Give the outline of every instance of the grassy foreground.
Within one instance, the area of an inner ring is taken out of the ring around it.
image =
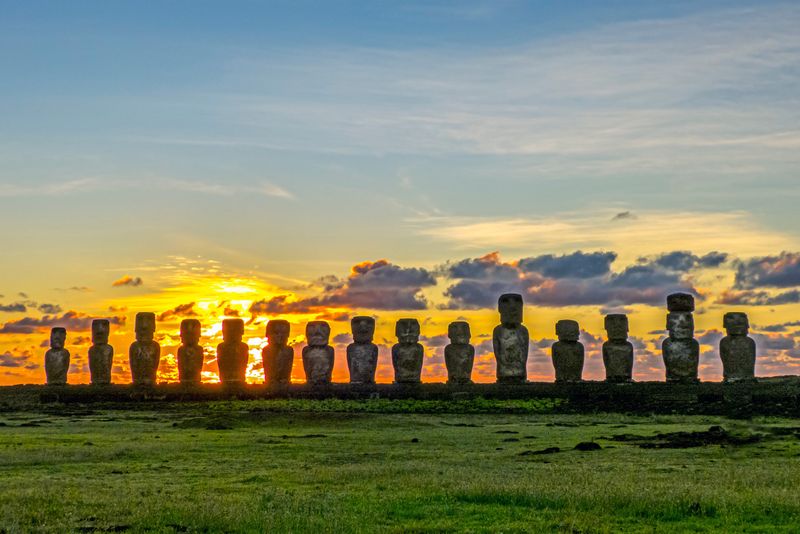
[[[511,532],[796,531],[800,520],[800,423],[790,419],[764,418],[745,421],[697,416],[554,415],[535,402],[402,403],[377,401],[253,401],[198,404],[139,405],[135,408],[54,406],[0,413],[0,532],[119,532],[123,531],[202,532],[498,531]]]

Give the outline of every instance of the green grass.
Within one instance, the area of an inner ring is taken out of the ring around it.
[[[696,416],[548,415],[551,401],[330,401],[228,401],[204,404],[139,405],[136,410],[45,407],[40,411],[0,412],[0,482],[0,532],[131,531],[183,532],[348,531],[601,532],[796,531],[800,520],[800,441],[795,420],[767,418],[746,421]],[[737,436],[760,436],[756,444],[710,445],[685,449],[643,449],[634,442],[607,439],[626,433],[646,437],[661,433],[705,430],[718,424]],[[602,450],[581,452],[572,448],[585,440],[600,443]],[[563,452],[539,455],[523,453],[558,446]]]

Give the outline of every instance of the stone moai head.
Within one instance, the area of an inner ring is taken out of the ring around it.
[[[199,320],[195,319],[183,319],[180,325],[180,336],[183,344],[187,346],[193,346],[198,345],[201,337],[201,324]]]
[[[671,338],[678,339],[692,339],[694,334],[694,322],[691,312],[671,312],[667,314],[667,329]]]
[[[667,296],[667,307],[669,312],[695,312],[695,305],[694,298],[691,294],[683,293],[674,293]]]
[[[241,342],[244,334],[244,322],[242,319],[232,318],[230,319],[224,319],[222,325],[223,340],[227,342]]]
[[[578,322],[573,320],[559,320],[556,324],[556,334],[560,342],[563,341],[578,342],[580,331]]]
[[[373,340],[375,329],[375,319],[367,316],[358,316],[351,319],[351,329],[354,341],[357,343],[371,343]]]
[[[469,323],[462,321],[457,321],[455,322],[451,322],[448,327],[448,336],[452,344],[470,344],[471,334]]]
[[[62,327],[55,327],[51,329],[50,340],[50,347],[53,349],[59,350],[64,348],[66,340],[66,329]]]
[[[399,319],[396,324],[396,335],[400,343],[418,343],[420,335],[420,325],[417,319],[403,318],[405,319]]]
[[[749,321],[747,315],[741,312],[729,312],[724,315],[723,323],[728,335],[735,336],[746,336],[749,331]]]
[[[325,346],[329,344],[330,333],[331,331],[329,324],[325,321],[312,321],[307,323],[306,330],[307,345],[311,346]]]
[[[269,320],[266,326],[266,336],[270,344],[281,346],[288,344],[290,332],[290,324],[287,320]]]
[[[98,345],[107,344],[109,340],[110,328],[110,324],[109,320],[103,319],[94,319],[91,324],[92,342],[93,344]]]
[[[628,319],[625,314],[610,314],[605,317],[605,327],[607,334],[609,340],[627,340],[629,328]]]
[[[141,312],[136,314],[135,323],[135,332],[137,341],[152,341],[154,338],[156,326],[156,318],[154,313],[150,312]]]
[[[502,323],[508,325],[518,325],[522,323],[523,315],[523,302],[521,294],[502,294],[498,301],[498,309],[500,313]]]

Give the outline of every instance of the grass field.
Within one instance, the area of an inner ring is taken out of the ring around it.
[[[116,407],[45,406],[39,409],[0,412],[0,532],[117,532],[126,531],[197,532],[501,531],[508,532],[797,531],[800,524],[800,422],[775,418],[739,420],[697,416],[552,415],[543,401],[471,401],[462,403],[358,401],[234,401],[199,404],[141,404],[135,410]]]

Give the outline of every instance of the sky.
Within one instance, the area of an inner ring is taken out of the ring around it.
[[[287,318],[296,352],[293,380],[304,380],[300,355],[307,320],[329,320],[336,354],[335,380],[347,381],[345,353],[352,316],[374,315],[380,352],[378,381],[390,382],[394,322],[401,317],[419,318],[426,352],[423,381],[443,381],[447,323],[470,320],[476,352],[475,381],[494,381],[491,331],[498,322],[496,299],[503,292],[522,292],[531,340],[529,378],[553,380],[549,350],[558,318],[579,320],[587,356],[584,377],[602,380],[603,315],[614,312],[629,313],[637,380],[662,380],[666,294],[684,290],[697,296],[696,335],[701,344],[701,379],[721,379],[718,345],[725,311],[746,311],[758,346],[758,375],[800,374],[800,350],[800,4],[794,2],[664,1],[235,1],[177,0],[148,5],[136,1],[0,1],[0,384],[41,383],[50,327],[67,326],[72,383],[89,382],[87,358],[92,318],[111,318],[115,382],[130,380],[127,356],[136,311],[157,312],[162,381],[174,380],[181,319],[200,318],[207,355],[203,380],[217,381],[215,354],[224,317],[242,317],[251,354],[249,381],[263,381],[260,352],[268,319]]]

